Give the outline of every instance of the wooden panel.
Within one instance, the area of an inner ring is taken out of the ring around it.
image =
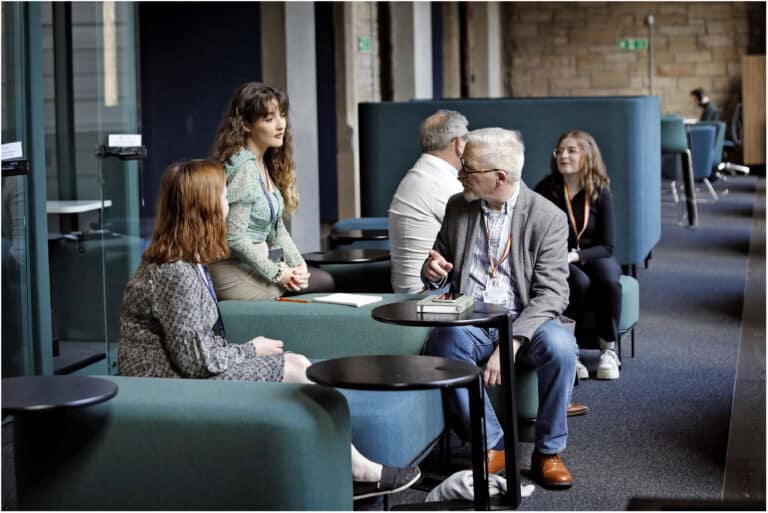
[[[742,60],[743,143],[743,158],[745,164],[765,164],[766,149],[765,145],[766,131],[766,104],[765,99],[766,89],[765,72],[765,55],[743,55]]]

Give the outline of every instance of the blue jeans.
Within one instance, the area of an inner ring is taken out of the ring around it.
[[[557,454],[565,449],[568,435],[567,420],[567,407],[571,397],[575,376],[575,367],[578,351],[575,338],[556,321],[551,320],[544,323],[537,329],[529,343],[522,345],[516,357],[516,361],[525,360],[537,367],[539,402],[536,424],[535,449],[546,454]],[[471,361],[478,365],[485,364],[498,344],[489,334],[487,329],[470,326],[462,327],[439,327],[432,330],[426,345],[425,354],[459,360]],[[448,391],[451,411],[458,416],[457,420],[465,435],[470,433],[469,399],[466,389],[452,389]],[[503,431],[490,401],[486,395],[484,404],[488,447],[493,447],[503,438]]]

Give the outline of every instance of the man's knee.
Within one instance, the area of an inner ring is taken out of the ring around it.
[[[546,360],[565,361],[573,360],[574,356],[578,354],[578,348],[575,337],[557,321],[552,320],[545,323],[540,327],[535,336],[541,337],[542,348],[546,356]]]
[[[425,353],[428,355],[437,356],[454,359],[472,359],[474,346],[473,337],[468,327],[438,327],[433,329],[426,344]]]

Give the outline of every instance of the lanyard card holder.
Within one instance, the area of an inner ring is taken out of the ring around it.
[[[269,249],[269,259],[273,262],[278,263],[284,261],[284,249],[281,247],[274,247]]]

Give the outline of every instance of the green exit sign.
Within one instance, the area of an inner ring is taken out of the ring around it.
[[[643,50],[648,48],[648,40],[645,38],[628,38],[619,40],[617,45],[619,49],[632,50]]]
[[[368,37],[362,36],[358,38],[357,43],[359,53],[360,52],[366,52],[370,50],[370,41]]]

